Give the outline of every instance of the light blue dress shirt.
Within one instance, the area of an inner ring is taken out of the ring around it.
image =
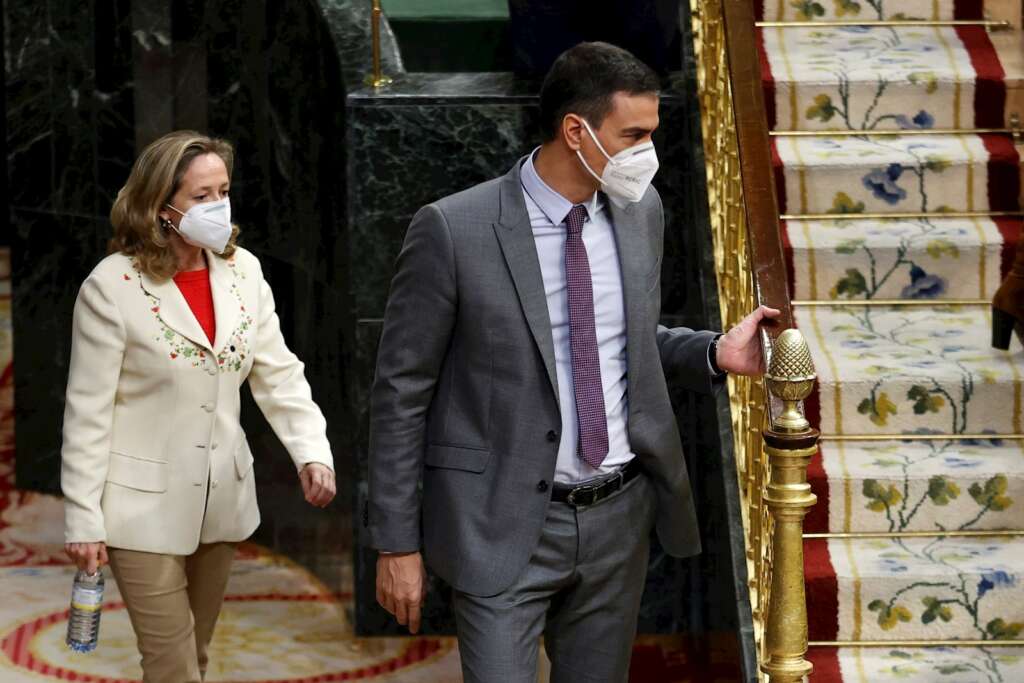
[[[609,440],[609,453],[598,469],[593,468],[578,456],[578,419],[576,411],[571,356],[568,301],[565,271],[566,216],[574,204],[545,184],[533,165],[534,151],[524,163],[521,170],[521,179],[544,283],[553,341],[562,424],[554,481],[561,483],[574,483],[615,472],[635,457],[630,446],[627,429],[628,403],[627,383],[626,324],[622,278],[614,228],[604,195],[598,192],[586,202],[589,218],[584,225],[582,237],[587,252],[592,278],[596,332]]]

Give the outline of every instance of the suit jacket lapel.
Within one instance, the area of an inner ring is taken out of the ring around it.
[[[543,360],[556,401],[559,397],[551,326],[543,280],[531,226],[522,193],[522,187],[519,173],[522,160],[501,181],[499,222],[493,226],[516,289],[524,315]]]
[[[240,315],[241,302],[232,291],[236,275],[232,272],[228,262],[207,250],[207,260],[210,271],[210,282],[214,307],[216,326],[216,338],[212,349],[215,355],[219,355],[235,331]]]
[[[609,201],[621,271],[626,322],[628,371],[627,378],[629,396],[635,396],[635,379],[639,374],[640,344],[646,323],[644,319],[645,294],[643,290],[645,271],[644,251],[642,240],[646,239],[646,235],[638,229],[635,212],[636,204],[629,204],[622,209]],[[630,413],[634,403],[629,401]]]
[[[169,328],[200,346],[213,352],[212,345],[176,284],[169,278],[163,281],[158,281],[143,272],[141,278],[143,288],[151,295],[159,300],[157,314],[163,323]]]

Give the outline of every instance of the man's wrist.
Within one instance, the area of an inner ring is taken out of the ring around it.
[[[718,345],[720,340],[724,335],[720,333],[711,340],[708,349],[708,363],[713,376],[719,377],[726,374],[726,371],[722,370],[718,363],[717,358]]]

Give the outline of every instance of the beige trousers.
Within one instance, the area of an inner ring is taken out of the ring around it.
[[[157,554],[112,548],[108,549],[111,568],[130,617],[141,656],[144,683],[198,683],[204,679],[208,660],[208,648],[221,607],[236,547],[235,543],[203,544],[190,556]]]

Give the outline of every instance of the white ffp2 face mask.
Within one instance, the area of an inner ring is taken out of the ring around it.
[[[581,119],[590,136],[599,150],[608,161],[601,176],[597,175],[585,160],[580,150],[576,152],[582,164],[591,175],[601,183],[603,189],[613,201],[621,206],[625,203],[639,201],[646,192],[659,167],[659,163],[653,142],[640,143],[622,150],[613,157],[607,154],[590,125],[585,119]]]
[[[218,254],[223,252],[231,236],[232,231],[230,203],[228,196],[220,200],[193,205],[187,212],[183,212],[169,204],[167,206],[182,215],[179,226],[176,230],[185,242],[196,247],[209,249]]]

